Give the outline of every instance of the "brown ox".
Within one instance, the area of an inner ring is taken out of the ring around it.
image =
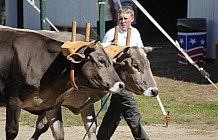
[[[158,89],[152,73],[150,68],[150,64],[146,54],[147,48],[129,47],[120,52],[114,60],[115,64],[113,65],[116,67],[116,71],[122,80],[125,84],[126,89],[135,93],[139,95],[150,96],[156,96],[158,93]],[[81,89],[78,91],[70,91],[65,93],[62,99],[63,101],[62,106],[66,107],[75,114],[81,113],[81,116],[84,123],[85,128],[87,131],[92,122],[95,121],[95,114],[94,107],[93,103],[101,99],[106,92],[98,90],[90,89]],[[53,135],[55,139],[64,139],[64,133],[63,129],[61,113],[60,112],[60,107],[56,110],[50,111],[38,117],[37,123],[36,124],[36,128],[35,132],[31,138],[32,139],[38,139],[40,135],[46,131],[50,127],[52,130]],[[91,127],[88,132],[88,136],[90,140],[96,140],[96,126],[97,128],[96,121]]]
[[[69,80],[70,63],[62,54],[60,48],[63,43],[32,32],[23,31],[6,28],[1,26],[0,31],[0,84],[1,94],[3,94],[6,105],[6,139],[15,139],[18,133],[20,111],[23,109],[31,113],[39,115],[49,109],[53,109],[53,107],[56,103],[56,99],[63,93],[70,89],[71,87]],[[75,79],[78,87],[98,89],[106,90],[113,89],[114,92],[119,92],[125,86],[116,73],[112,64],[112,60],[108,56],[100,43],[96,43],[94,49],[87,46],[85,46],[76,52],[78,56],[81,56],[80,60],[77,64],[73,64],[75,69]],[[77,58],[74,62],[78,61],[78,57]],[[71,59],[73,61],[73,54]],[[116,85],[117,89],[113,86]]]

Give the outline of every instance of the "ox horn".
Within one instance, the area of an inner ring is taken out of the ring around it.
[[[98,41],[96,40],[91,42],[86,46],[89,47],[91,49],[95,49],[96,48],[96,44],[102,44]]]
[[[145,52],[146,53],[150,52],[154,50],[161,49],[163,47],[154,47],[146,46],[143,48]]]

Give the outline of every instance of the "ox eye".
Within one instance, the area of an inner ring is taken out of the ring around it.
[[[100,60],[98,61],[102,64],[105,64],[105,61],[104,60]]]
[[[139,68],[137,64],[133,64],[133,68],[137,69],[138,71],[139,69]]]

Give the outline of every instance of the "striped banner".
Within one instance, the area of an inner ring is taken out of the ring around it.
[[[194,32],[190,33],[178,32],[178,40],[180,45],[182,49],[184,49],[187,53],[192,59],[195,63],[204,62],[205,62],[206,51],[207,41],[207,33],[205,32]],[[184,55],[180,52],[178,52],[178,63],[181,64],[188,64],[188,62]]]

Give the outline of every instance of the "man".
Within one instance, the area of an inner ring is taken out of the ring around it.
[[[119,11],[119,9],[123,6],[129,6],[133,8],[134,12],[134,20],[131,24],[132,26],[137,28],[137,24],[136,20],[137,14],[137,9],[138,9],[134,2],[131,0],[113,0],[114,4],[114,7],[115,11]],[[117,19],[117,16],[116,17]]]
[[[98,131],[97,138],[99,140],[109,140],[111,136],[112,136],[118,125],[121,119],[121,115],[122,115],[130,128],[134,139],[139,140],[149,140],[148,136],[147,135],[143,129],[140,123],[140,120],[141,116],[139,112],[138,107],[134,98],[133,94],[130,92],[126,90],[118,94],[114,94],[112,95],[110,104],[101,124]],[[140,34],[137,29],[131,26],[131,24],[134,20],[134,12],[132,8],[128,6],[124,6],[119,10],[118,15],[118,22],[119,26],[118,37],[118,45],[122,46],[126,46],[127,29],[131,27],[130,47],[133,46],[143,47],[143,44],[141,39]],[[111,28],[105,35],[103,41],[106,44],[113,43],[114,38],[115,28]]]

